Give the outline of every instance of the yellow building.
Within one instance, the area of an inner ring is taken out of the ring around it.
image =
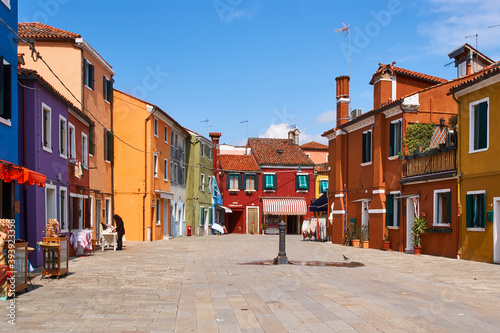
[[[500,135],[495,126],[500,123],[500,70],[497,66],[485,70],[477,77],[452,88],[451,92],[457,101],[459,110],[458,117],[458,159],[459,185],[460,236],[461,258],[487,262],[500,262]]]
[[[170,205],[174,197],[170,190],[172,181],[170,170],[171,160],[170,156],[172,127],[179,128],[180,126],[166,113],[156,106],[117,90],[115,90],[113,96],[114,107],[113,111],[114,133],[127,143],[115,139],[114,153],[115,157],[114,170],[115,198],[115,211],[123,218],[125,223],[127,240],[149,241],[162,239],[169,236],[170,224]]]

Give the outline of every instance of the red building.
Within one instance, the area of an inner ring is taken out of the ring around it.
[[[232,210],[231,214],[226,214],[226,227],[230,233],[261,233],[264,222],[266,233],[277,233],[277,225],[280,220],[287,222],[287,233],[300,234],[301,223],[305,218],[312,217],[312,213],[308,213],[308,207],[314,198],[314,163],[302,150],[298,145],[298,133],[291,131],[291,139],[249,138],[244,155],[238,154],[221,154],[218,149],[216,155],[216,179],[218,179],[224,205]],[[218,141],[220,135],[211,139]]]

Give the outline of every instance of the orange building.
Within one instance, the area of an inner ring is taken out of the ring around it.
[[[126,225],[126,236],[128,240],[149,241],[162,239],[169,236],[171,212],[170,207],[174,196],[171,190],[172,180],[170,167],[172,161],[171,156],[172,132],[181,130],[187,133],[185,129],[160,108],[115,89],[113,97],[114,108],[113,112],[114,130],[115,134],[122,139],[115,142],[115,210],[123,218]],[[134,124],[134,130],[130,130],[130,124]]]
[[[82,110],[83,114],[95,122],[95,126],[89,126],[88,149],[88,167],[84,167],[84,172],[89,174],[90,197],[84,196],[88,200],[90,207],[84,207],[83,211],[90,211],[91,228],[97,233],[101,222],[112,224],[113,206],[113,184],[112,180],[113,166],[112,103],[113,77],[115,73],[110,65],[83,39],[81,35],[39,23],[19,23],[18,27],[19,35],[23,38],[34,42],[34,46],[46,62],[63,83],[58,80],[41,60],[34,61],[32,56],[24,56],[25,68],[34,69],[43,77],[58,91],[73,104]],[[31,51],[25,43],[19,43],[17,52],[30,55]],[[70,160],[71,164],[75,164],[77,160]]]
[[[370,82],[374,90],[374,109],[363,114],[355,110],[349,113],[349,76],[337,77],[337,127],[322,134],[329,139],[330,170],[329,185],[329,218],[332,224],[330,231],[333,243],[342,243],[350,222],[367,231],[370,248],[381,248],[383,239],[387,231],[393,250],[408,251],[413,250],[410,231],[414,215],[426,216],[430,230],[422,240],[422,253],[454,257],[458,249],[457,214],[450,214],[450,220],[434,222],[434,204],[436,196],[440,198],[439,193],[450,193],[450,198],[446,195],[442,201],[455,200],[448,210],[456,212],[456,166],[453,159],[451,168],[433,171],[430,177],[428,172],[409,174],[407,169],[408,161],[401,161],[406,153],[403,143],[409,125],[417,123],[445,124],[457,113],[456,104],[451,96],[447,95],[450,87],[473,76],[472,74],[451,81],[389,65],[381,64]],[[445,157],[454,159],[455,148],[447,148]]]

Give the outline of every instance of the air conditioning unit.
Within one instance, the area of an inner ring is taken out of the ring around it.
[[[350,121],[355,119],[361,115],[362,113],[362,109],[358,108],[358,109],[351,110],[349,119]]]

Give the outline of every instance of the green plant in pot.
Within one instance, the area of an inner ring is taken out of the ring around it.
[[[266,223],[264,222],[262,222],[261,226],[262,234],[265,234],[266,227]]]
[[[361,245],[362,248],[368,248],[369,246],[369,230],[368,225],[362,225],[360,233]]]
[[[385,233],[382,242],[382,249],[385,250],[389,250],[390,248],[391,242],[389,238],[389,231],[387,227],[385,229]]]
[[[348,232],[349,232],[348,236],[352,246],[355,247],[359,247],[360,243],[360,229],[356,224],[352,223],[350,227]]]
[[[415,216],[413,220],[413,224],[411,229],[412,237],[412,243],[414,247],[415,254],[420,254],[421,248],[421,235],[426,232],[427,226],[427,222],[425,218],[419,216]]]

